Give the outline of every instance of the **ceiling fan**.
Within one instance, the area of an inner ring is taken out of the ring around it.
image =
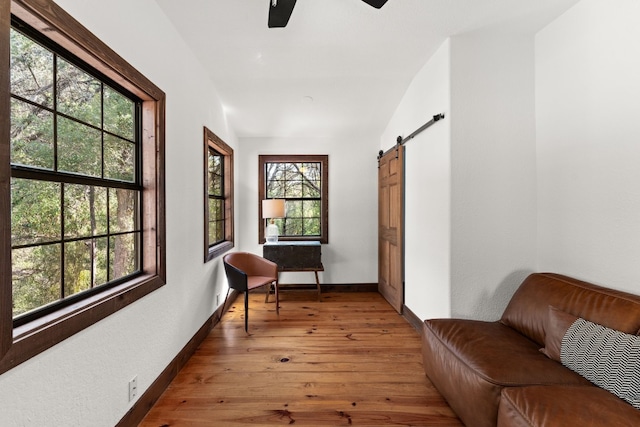
[[[287,24],[297,0],[270,0],[271,5],[269,11],[268,26],[269,28],[280,27],[285,27]],[[379,9],[388,1],[386,0],[361,0],[373,7]]]

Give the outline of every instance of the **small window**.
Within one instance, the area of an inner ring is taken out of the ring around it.
[[[328,155],[260,155],[259,160],[259,243],[265,243],[264,230],[266,226],[266,219],[262,219],[262,208],[261,201],[267,199],[285,199],[285,217],[274,219],[279,231],[279,240],[315,240],[324,243],[328,243]]]
[[[204,130],[205,176],[205,245],[205,262],[210,260],[229,250],[234,246],[233,235],[233,149],[225,143],[205,126]]]

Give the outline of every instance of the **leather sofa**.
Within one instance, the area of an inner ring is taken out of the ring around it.
[[[640,335],[640,297],[587,283],[573,278],[551,273],[535,273],[526,278],[512,298],[499,321],[491,322],[463,319],[433,319],[424,321],[422,339],[422,354],[425,373],[466,426],[640,426],[640,410],[608,391],[595,385],[577,373],[545,354],[545,338],[547,347],[551,349],[552,327],[550,316],[557,310],[627,334]]]

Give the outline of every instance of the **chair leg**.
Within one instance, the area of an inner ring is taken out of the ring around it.
[[[249,292],[247,291],[249,290],[245,291],[245,299],[244,303],[245,309],[245,332],[248,333],[248,298]]]
[[[276,312],[279,316],[279,301],[278,284],[278,280],[276,280],[274,285],[275,289],[276,308]],[[270,284],[269,286],[271,286]]]

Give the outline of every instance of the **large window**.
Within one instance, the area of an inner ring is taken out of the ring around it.
[[[328,244],[328,155],[260,155],[259,160],[259,201],[266,199],[285,199],[285,217],[274,220],[279,230],[280,240],[315,240]],[[264,230],[267,223],[262,218],[261,203],[259,203],[259,239],[260,243],[264,242]]]
[[[205,184],[205,262],[229,250],[234,246],[233,235],[233,149],[225,143],[205,126],[204,130]]]
[[[12,286],[14,323],[20,324],[101,287],[139,272],[140,260],[139,240],[141,233],[138,209],[141,191],[138,161],[140,102],[105,83],[104,78],[96,77],[33,39],[38,33],[28,33],[23,25],[21,31],[11,28],[11,186]]]
[[[0,0],[0,71],[0,81],[9,83],[0,89],[0,211],[0,373],[5,371],[163,285],[165,281],[164,262],[164,93],[53,3],[44,6],[37,0]],[[10,2],[12,15],[8,20]]]

